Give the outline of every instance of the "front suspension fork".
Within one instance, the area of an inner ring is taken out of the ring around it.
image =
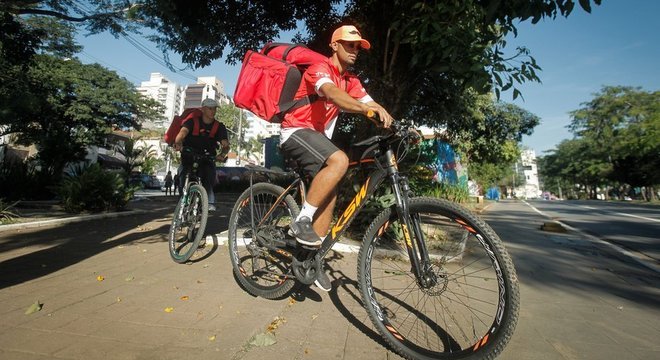
[[[431,268],[428,250],[420,224],[421,220],[418,213],[411,216],[409,208],[409,201],[411,193],[407,178],[398,175],[393,180],[397,214],[402,228],[405,244],[411,261],[412,267],[411,271],[415,276],[419,284],[422,288],[429,288],[435,285],[435,280],[430,271]]]

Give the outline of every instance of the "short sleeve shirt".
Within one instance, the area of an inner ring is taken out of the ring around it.
[[[329,57],[326,61],[310,66],[303,75],[303,79],[299,88],[294,98],[297,99],[317,93],[320,98],[311,104],[303,106],[286,114],[282,123],[282,128],[311,128],[323,133],[329,138],[331,138],[340,111],[339,107],[326,99],[320,89],[323,84],[328,83],[332,83],[336,86],[346,91],[350,96],[359,101],[365,103],[373,100],[367,93],[360,81],[354,74],[347,72],[340,74],[338,70]]]
[[[203,122],[201,118],[192,118],[185,121],[182,126],[188,129],[189,131],[183,142],[183,147],[191,147],[197,150],[207,151],[210,154],[214,154],[215,156],[218,147],[218,143],[222,140],[228,140],[227,130],[224,124],[220,122],[217,132],[213,138],[209,137],[214,123],[207,124]],[[200,123],[200,130],[198,136],[194,136],[193,132],[195,120]]]

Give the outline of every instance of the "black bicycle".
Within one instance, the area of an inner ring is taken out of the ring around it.
[[[414,130],[400,129],[385,135],[372,137],[354,145],[367,147],[358,164],[371,164],[372,168],[358,192],[339,217],[319,248],[312,249],[301,246],[288,233],[289,225],[300,211],[296,198],[303,202],[306,184],[293,172],[294,180],[286,189],[272,183],[264,182],[253,184],[238,199],[230,216],[228,242],[231,262],[237,279],[250,294],[270,299],[282,298],[290,292],[296,281],[311,285],[322,268],[322,260],[362,209],[369,197],[384,183],[391,187],[396,203],[384,210],[373,220],[364,233],[357,261],[358,282],[363,304],[374,326],[395,352],[408,359],[493,359],[502,351],[514,332],[519,312],[519,288],[514,266],[502,242],[488,224],[462,206],[442,199],[413,196],[406,177],[399,173],[397,160],[404,157],[410,143],[420,138]],[[252,168],[270,176],[276,172],[264,168]]]
[[[181,155],[190,156],[192,160],[192,166],[190,171],[186,175],[182,193],[175,209],[168,236],[169,251],[173,260],[178,263],[184,263],[188,261],[199,247],[204,234],[208,218],[209,205],[207,192],[201,182],[198,172],[200,163],[207,161],[214,161],[213,155],[205,153],[198,153],[190,148],[184,148]]]

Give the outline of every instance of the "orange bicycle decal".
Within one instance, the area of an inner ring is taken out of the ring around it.
[[[364,200],[366,196],[367,190],[370,180],[370,178],[367,178],[364,184],[353,199],[344,212],[339,218],[333,227],[331,232],[333,239],[340,230],[345,226],[349,218],[353,215],[355,211],[360,205]]]
[[[454,221],[458,223],[465,228],[465,229],[471,233],[476,233],[476,230],[475,230],[464,222],[462,220],[458,219],[454,219]]]
[[[379,228],[378,233],[377,233],[379,237],[382,236],[382,235],[389,226],[389,221],[386,221],[384,225]]]
[[[390,333],[394,336],[401,341],[405,340],[404,339],[404,338],[395,328],[388,324],[388,325],[385,326]]]
[[[474,347],[473,350],[474,351],[478,350],[478,349],[486,344],[488,340],[489,336],[489,334],[486,334],[486,335],[482,340],[477,342]]]

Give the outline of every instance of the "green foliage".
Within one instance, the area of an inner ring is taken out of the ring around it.
[[[511,164],[521,156],[517,144],[522,140],[522,136],[531,134],[540,121],[539,117],[513,104],[496,102],[489,96],[483,96],[473,95],[475,101],[463,119],[449,120],[446,137],[450,143],[454,145],[466,163],[480,163]]]
[[[16,160],[5,160],[0,163],[0,194],[0,198],[11,200],[40,200],[52,198],[51,186],[54,180],[48,175],[38,169],[33,161],[24,162]]]
[[[468,188],[457,184],[452,184],[440,183],[434,182],[430,187],[420,194],[422,196],[428,196],[438,198],[446,199],[453,202],[460,203],[464,203],[468,201],[469,197],[469,193]]]
[[[470,179],[476,182],[483,191],[485,191],[494,185],[513,186],[512,176],[516,176],[513,170],[513,163],[503,163],[499,164],[491,163],[472,163],[469,168]],[[519,185],[523,183],[523,179],[518,173],[515,183]]]
[[[6,224],[14,222],[16,218],[21,217],[18,213],[13,210],[15,206],[18,202],[14,202],[12,203],[6,202],[0,197],[0,224]]]
[[[58,178],[68,162],[84,160],[87,145],[101,145],[112,127],[139,127],[138,119],[155,115],[154,101],[145,99],[135,92],[132,84],[98,65],[84,65],[76,60],[64,60],[46,55],[38,55],[28,73],[29,80],[32,85],[27,96],[31,106],[12,116],[0,118],[0,125],[4,125],[2,134],[16,133],[17,143],[26,145],[35,144],[39,151],[38,159],[45,172]]]
[[[110,1],[92,0],[83,9],[74,2],[35,1],[30,3],[44,10],[37,11],[19,0],[0,5],[0,9],[15,14],[31,14],[35,16],[48,16],[83,25],[91,33],[107,31],[117,34],[150,29],[151,38],[163,51],[165,59],[169,59],[168,50],[180,54],[184,62],[195,68],[209,65],[212,61],[223,57],[232,64],[241,60],[246,50],[259,48],[282,33],[303,28],[305,33],[297,33],[294,40],[309,43],[312,48],[327,53],[328,40],[333,29],[342,22],[355,23],[374,46],[367,57],[359,62],[357,70],[369,83],[370,93],[387,106],[395,116],[411,118],[414,112],[423,111],[437,124],[450,118],[442,116],[460,108],[461,96],[466,89],[473,88],[480,92],[494,91],[498,93],[511,90],[514,98],[521,95],[514,85],[527,81],[538,81],[537,72],[540,68],[526,49],[520,48],[509,54],[503,50],[506,46],[504,39],[508,33],[517,31],[515,25],[519,21],[568,16],[574,10],[575,0],[484,1],[480,0],[421,2],[417,0],[404,0],[387,2],[367,0],[290,0],[285,7],[274,1],[236,1],[222,0],[192,5],[172,0],[147,1],[127,6],[125,1]],[[600,0],[579,0],[581,7],[589,13],[592,3],[600,4]],[[198,21],[205,18],[215,19],[209,22]],[[436,93],[442,96],[425,96]]]
[[[544,182],[550,186],[563,186],[574,197],[595,197],[597,188],[628,185],[635,187],[652,187],[660,183],[660,164],[658,160],[660,152],[660,92],[645,92],[638,88],[615,86],[606,86],[590,101],[582,104],[583,107],[572,112],[573,120],[570,126],[571,131],[576,135],[575,139],[563,141],[549,154],[540,159],[539,170]]]
[[[57,192],[62,202],[63,207],[67,212],[78,213],[82,211],[99,212],[109,210],[120,210],[124,209],[128,202],[133,196],[135,189],[125,185],[124,179],[118,174],[103,170],[97,163],[90,165],[82,165],[75,168],[72,174],[65,176],[57,188]]]
[[[228,130],[228,134],[231,150],[238,153],[239,145],[242,153],[251,148],[251,144],[247,141],[245,141],[245,133],[248,129],[247,114],[232,104],[224,104],[219,106],[216,115],[216,119],[224,124]]]

